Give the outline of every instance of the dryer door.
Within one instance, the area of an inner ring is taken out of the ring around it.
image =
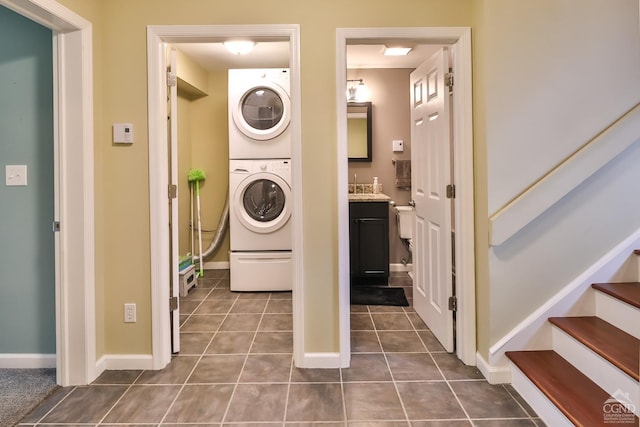
[[[291,190],[288,184],[279,176],[268,173],[257,173],[249,176],[241,182],[234,192],[233,199],[236,215],[242,225],[257,233],[271,233],[283,227],[289,219],[291,214],[290,208]]]
[[[261,80],[244,93],[232,113],[234,122],[238,129],[249,138],[261,141],[269,140],[277,137],[287,129],[290,121],[290,101],[288,93],[280,86],[274,82]]]

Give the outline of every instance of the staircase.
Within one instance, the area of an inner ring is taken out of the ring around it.
[[[550,427],[563,426],[639,426],[640,409],[640,282],[598,283],[591,286],[595,307],[595,316],[573,317],[554,317],[548,318],[552,331],[552,350],[514,351],[505,353],[511,362],[512,382],[514,387]],[[640,256],[640,251],[636,249],[635,254]]]

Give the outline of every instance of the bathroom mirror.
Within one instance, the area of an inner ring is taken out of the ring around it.
[[[347,129],[348,151],[348,160],[358,162],[372,162],[372,102],[349,102],[347,105]]]

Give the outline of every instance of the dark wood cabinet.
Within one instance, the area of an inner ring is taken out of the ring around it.
[[[388,285],[389,269],[389,207],[388,202],[368,202],[349,202],[350,222],[350,269],[352,285]]]

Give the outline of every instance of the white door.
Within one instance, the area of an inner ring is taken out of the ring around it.
[[[411,73],[410,79],[411,91],[411,123],[412,197],[415,203],[416,221],[414,228],[414,268],[413,301],[415,310],[448,352],[454,351],[454,338],[453,311],[449,311],[449,299],[452,295],[451,214],[451,200],[447,198],[447,185],[451,184],[451,166],[449,112],[449,92],[445,82],[445,75],[449,69],[447,50],[441,49],[428,60]]]
[[[169,103],[168,107],[169,111],[168,129],[169,153],[169,185],[176,190],[169,194],[170,244],[170,265],[171,271],[170,278],[170,297],[172,301],[170,312],[172,340],[172,352],[177,353],[180,349],[179,312],[179,268],[178,203],[177,195],[178,179],[178,139],[177,92],[176,67],[177,57],[176,49],[169,47],[169,67],[167,80],[168,84]]]

